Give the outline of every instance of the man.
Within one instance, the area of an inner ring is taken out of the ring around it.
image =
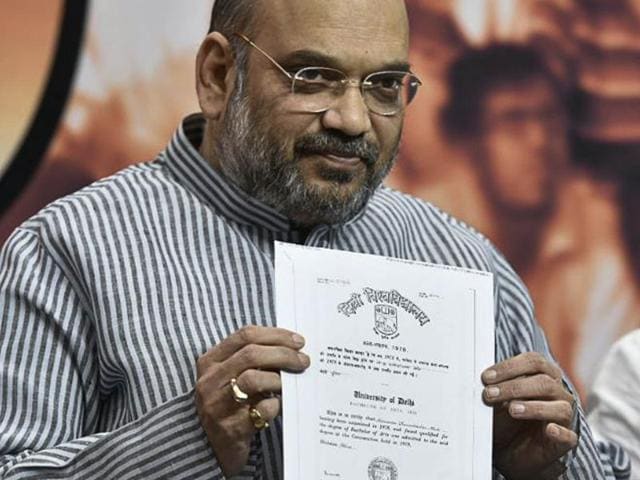
[[[404,3],[399,0],[217,0],[211,29],[197,57],[197,88],[203,115],[186,119],[165,151],[154,162],[133,167],[54,204],[21,226],[9,240],[0,259],[0,307],[2,326],[0,373],[0,478],[281,478],[280,370],[303,372],[312,360],[302,353],[304,338],[274,327],[273,284],[273,240],[480,268],[496,273],[497,364],[484,372],[485,401],[495,408],[495,478],[557,478],[567,469],[567,478],[612,478],[608,458],[600,459],[578,405],[564,385],[560,370],[549,359],[544,337],[533,319],[527,294],[511,270],[486,240],[427,204],[378,186],[395,160],[405,109],[420,82],[409,73],[407,62],[408,28]]]
[[[569,128],[565,90],[540,55],[531,47],[514,44],[493,44],[486,47],[468,50],[453,63],[448,74],[449,100],[443,109],[442,122],[447,137],[463,147],[478,177],[496,225],[496,231],[490,235],[519,273],[525,275],[535,262],[545,226],[554,210],[559,186],[564,175],[569,158]]]

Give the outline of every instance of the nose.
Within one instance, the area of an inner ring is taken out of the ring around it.
[[[349,136],[359,136],[369,131],[372,127],[370,113],[362,95],[361,90],[354,85],[350,85],[335,101],[335,102],[323,115],[322,120],[323,126],[327,129],[331,129],[338,130]]]

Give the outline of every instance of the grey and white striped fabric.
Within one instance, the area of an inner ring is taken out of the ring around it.
[[[275,325],[273,294],[273,243],[277,240],[433,262],[493,271],[496,275],[496,356],[498,360],[535,349],[549,355],[546,342],[534,319],[530,300],[520,281],[487,240],[427,203],[381,187],[367,207],[346,225],[318,227],[304,240],[283,216],[243,194],[223,180],[196,152],[204,128],[201,116],[187,117],[164,152],[155,161],[135,166],[50,205],[16,230],[0,254],[0,478],[155,479],[224,479],[197,418],[193,396],[196,357],[245,324]],[[618,479],[628,477],[626,457],[608,444],[599,451],[582,416],[579,448],[569,459],[568,479],[616,479],[610,458],[617,458]],[[277,421],[256,439],[248,467],[238,479],[282,479],[281,422]]]

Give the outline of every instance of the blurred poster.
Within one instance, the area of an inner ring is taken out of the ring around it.
[[[551,341],[552,351],[585,395],[602,356],[614,340],[640,323],[640,252],[640,220],[635,219],[640,200],[640,0],[407,0],[412,28],[411,62],[426,86],[408,111],[401,158],[388,183],[432,202],[480,230],[501,249],[531,289],[539,319]],[[123,0],[51,1],[44,10],[39,0],[5,0],[0,23],[3,75],[0,81],[0,244],[25,219],[52,201],[132,163],[151,159],[161,150],[182,117],[198,108],[194,90],[194,57],[207,28],[212,0],[129,2]]]
[[[58,83],[58,87],[44,97],[40,84],[30,88],[35,92],[32,98],[43,103],[53,98],[60,101],[60,84],[72,83],[72,88],[64,100],[64,111],[57,117],[48,116],[50,132],[29,132],[30,124],[38,121],[36,107],[29,108],[28,102],[21,103],[14,97],[28,85],[22,77],[31,79],[36,63],[29,58],[59,50],[67,60],[74,54],[59,40],[65,32],[58,31],[59,24],[51,25],[49,37],[42,35],[28,43],[23,40],[35,36],[30,27],[31,15],[55,23],[51,14],[56,9],[43,9],[39,0],[10,0],[3,8],[2,22],[16,26],[16,34],[10,38],[11,31],[0,30],[8,37],[8,43],[2,42],[2,48],[28,53],[16,56],[16,64],[24,65],[24,74],[12,64],[6,70],[13,73],[2,80],[1,99],[20,104],[23,112],[21,132],[14,135],[15,140],[7,142],[3,136],[0,143],[0,167],[5,166],[0,185],[0,244],[24,220],[50,202],[133,163],[154,158],[164,145],[183,116],[197,109],[194,85],[195,53],[208,27],[212,0],[129,2],[123,0],[57,1],[61,17],[82,17],[83,28],[76,33],[81,44],[72,72],[51,70],[55,59],[41,60],[44,82]],[[48,145],[37,160],[21,158],[17,151],[22,141],[30,145],[46,137]],[[3,134],[5,124],[17,127],[15,114],[3,107],[0,112]],[[4,198],[2,190],[15,189],[21,187],[11,198]]]
[[[47,79],[55,51],[55,43],[61,23],[63,2],[59,0],[51,1],[46,11],[40,7],[39,2],[25,2],[21,0],[5,0],[3,7],[3,14],[0,18],[0,60],[3,72],[10,72],[9,76],[4,73],[0,78],[0,103],[1,107],[0,126],[0,175],[6,171],[11,156],[21,140],[38,105]],[[24,28],[28,23],[31,28]]]
[[[640,325],[640,251],[640,220],[636,214],[640,201],[640,1],[634,0],[466,0],[450,1],[412,0],[408,2],[413,29],[411,60],[417,74],[426,81],[426,89],[409,111],[401,160],[389,182],[392,186],[429,200],[479,229],[498,246],[530,287],[539,320],[549,338],[553,352],[583,395],[587,394],[602,356],[618,336]]]

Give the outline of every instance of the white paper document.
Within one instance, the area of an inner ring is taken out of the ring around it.
[[[486,480],[491,479],[492,411],[482,403],[481,372],[494,363],[493,277],[490,273],[376,256],[276,243],[276,306],[278,326],[301,333],[307,341],[303,351],[311,357],[311,367],[301,375],[283,373],[284,469],[286,480]]]

